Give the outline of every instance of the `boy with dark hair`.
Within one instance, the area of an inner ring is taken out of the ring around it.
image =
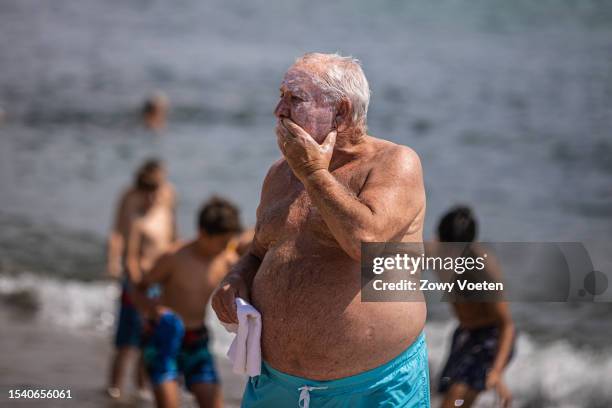
[[[515,338],[515,329],[508,306],[504,301],[490,302],[452,302],[453,310],[460,323],[453,335],[450,354],[440,377],[439,392],[444,394],[442,408],[448,408],[460,406],[470,408],[481,392],[488,389],[495,389],[499,396],[504,407],[510,406],[511,395],[502,378],[503,371],[512,357]],[[440,242],[452,242],[471,243],[466,251],[473,257],[483,256],[482,249],[475,242],[478,229],[477,222],[470,208],[458,205],[443,216],[438,226],[438,238]],[[489,253],[482,274],[498,279],[502,276],[494,257]]]
[[[452,209],[443,216],[438,226],[438,239],[442,242],[472,242],[475,240],[477,233],[477,224],[470,208],[463,206],[457,206]]]
[[[204,321],[208,300],[213,291],[238,257],[235,252],[227,249],[229,243],[242,229],[237,208],[227,200],[214,196],[202,208],[198,217],[199,232],[197,237],[160,258],[151,271],[144,276],[139,287],[138,305],[149,320],[144,336],[143,353],[146,368],[154,388],[155,399],[158,407],[179,407],[179,389],[177,381],[180,373],[184,376],[186,386],[195,396],[200,407],[222,407],[222,396],[212,356],[208,349],[209,336]],[[158,303],[146,297],[146,289],[154,284],[162,286]]]

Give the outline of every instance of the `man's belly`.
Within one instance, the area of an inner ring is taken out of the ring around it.
[[[391,360],[411,345],[423,329],[426,315],[425,303],[410,302],[400,303],[384,302],[360,303],[360,267],[356,262],[345,256],[339,256],[336,248],[333,256],[322,251],[313,256],[295,259],[287,254],[268,252],[254,280],[251,295],[253,304],[262,314],[263,323],[262,340],[263,357],[272,367],[289,374],[316,380],[328,380],[349,376],[374,368]]]

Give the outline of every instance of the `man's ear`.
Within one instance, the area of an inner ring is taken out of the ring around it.
[[[352,112],[352,106],[351,101],[347,98],[342,98],[338,105],[335,118],[334,118],[336,130],[343,130],[350,127],[352,120],[351,116]]]

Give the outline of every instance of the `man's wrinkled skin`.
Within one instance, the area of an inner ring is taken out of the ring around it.
[[[264,361],[282,372],[315,380],[330,380],[357,374],[388,362],[410,346],[423,329],[426,315],[425,303],[418,302],[392,303],[362,303],[360,299],[360,245],[362,241],[389,241],[422,242],[422,231],[425,212],[425,195],[419,158],[411,149],[369,136],[361,125],[353,123],[351,102],[346,98],[335,104],[321,89],[312,75],[323,67],[313,64],[296,64],[288,70],[281,85],[280,101],[275,109],[277,142],[284,156],[270,168],[263,184],[254,240],[249,252],[240,260],[213,295],[213,308],[222,322],[236,322],[234,299],[238,296],[250,301],[263,315],[262,349]]]

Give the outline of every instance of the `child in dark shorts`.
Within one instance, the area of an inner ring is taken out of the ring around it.
[[[122,290],[119,303],[119,316],[115,338],[115,345],[117,348],[124,347],[132,347],[136,348],[140,345],[141,337],[142,324],[140,315],[130,296],[130,285],[126,277],[122,284]]]
[[[438,391],[445,394],[454,383],[462,383],[467,385],[472,389],[479,392],[487,389],[486,380],[488,372],[492,366],[496,356],[499,344],[500,331],[498,326],[491,326],[472,329],[466,329],[459,326],[454,332],[449,356],[445,366],[441,373]],[[513,348],[508,359],[509,362],[514,353],[514,340]]]
[[[511,395],[501,375],[514,353],[516,333],[508,305],[501,301],[480,302],[476,299],[464,297],[451,303],[459,324],[454,333],[448,359],[442,371],[439,382],[438,391],[444,395],[443,408],[460,406],[464,408],[472,406],[481,392],[493,388],[500,398],[502,406],[509,407],[511,400]],[[460,206],[452,209],[441,219],[438,228],[438,237],[440,242],[452,242],[467,243],[466,250],[475,257],[484,255],[481,248],[474,243],[477,232],[477,223],[469,207]],[[493,255],[489,254],[482,274],[494,280],[501,278],[501,273]]]

